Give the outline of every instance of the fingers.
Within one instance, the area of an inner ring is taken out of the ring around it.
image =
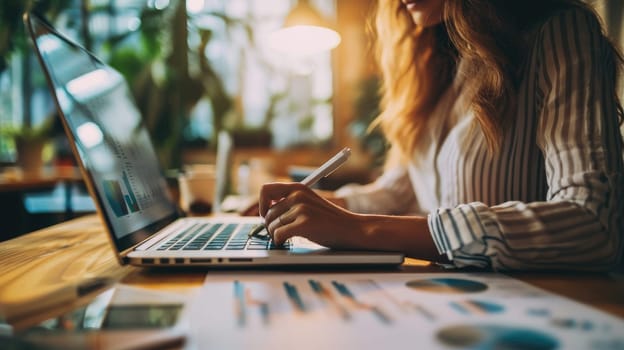
[[[272,235],[273,242],[277,245],[281,245],[285,243],[288,239],[297,235],[301,233],[302,224],[305,218],[300,217],[296,217],[293,221],[287,222],[282,221],[283,224],[279,224],[279,223],[279,219],[274,221],[278,224],[273,230],[268,232],[273,232]]]
[[[292,193],[288,197],[282,198],[279,202],[275,202],[268,210],[264,218],[267,225],[277,219],[281,215],[287,211],[295,204],[294,200]]]
[[[271,183],[263,185],[260,193],[259,210],[261,216],[266,217],[267,213],[272,206],[273,203],[279,201],[283,198],[288,197],[288,195],[298,190],[309,190],[306,186],[299,183]]]
[[[294,221],[297,215],[294,207],[288,208],[285,211],[280,208],[276,208],[278,205],[276,205],[270,209],[265,218],[266,227],[271,233],[280,226],[284,226]],[[279,204],[285,202],[285,201],[278,203]]]
[[[311,197],[318,197],[313,191],[304,185],[297,183],[274,183],[263,186],[261,193],[261,197],[260,201],[261,213],[264,213],[265,224],[270,235],[276,244],[281,244],[301,230],[300,222],[305,221],[300,217],[303,211],[306,206],[314,205]]]
[[[326,211],[330,212],[339,208],[331,203],[323,199],[311,189],[300,183],[272,183],[264,185],[262,189],[259,203],[260,213],[265,219],[265,224],[269,233],[275,244],[282,244],[291,237],[300,235],[305,237],[317,235],[320,227],[327,224],[325,218],[327,218]]]

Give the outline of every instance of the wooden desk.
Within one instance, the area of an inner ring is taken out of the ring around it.
[[[0,306],[44,293],[50,293],[64,285],[96,277],[107,277],[124,284],[146,288],[190,293],[202,284],[207,270],[170,270],[144,269],[128,266],[119,266],[99,218],[94,214],[40,230],[0,244]],[[575,273],[513,273],[512,276],[539,287],[590,305],[619,317],[624,317],[624,277],[613,274]],[[7,320],[18,330],[35,324],[86,303],[94,294],[78,299],[69,300],[61,304],[44,308],[34,308],[29,315],[18,317],[11,317]],[[439,268],[418,260],[408,259],[404,265],[400,267],[400,271],[411,272],[442,272]],[[44,302],[35,306],[44,306]]]
[[[56,184],[64,182],[82,182],[82,177],[77,167],[68,166],[66,167],[44,168],[39,174],[25,174],[17,168],[10,168],[6,169],[0,173],[0,192],[16,192],[41,189],[50,188],[54,187]]]

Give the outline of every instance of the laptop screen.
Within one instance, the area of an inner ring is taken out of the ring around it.
[[[177,207],[170,196],[148,133],[124,79],[120,73],[103,63],[85,50],[59,34],[42,19],[32,14],[27,16],[26,22],[59,109],[65,128],[74,150],[81,163],[88,186],[111,232],[118,251],[122,251],[143,240],[179,216]]]

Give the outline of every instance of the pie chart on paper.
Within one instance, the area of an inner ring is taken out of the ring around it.
[[[413,280],[406,283],[406,286],[415,290],[433,293],[459,294],[472,293],[484,292],[488,287],[487,285],[481,282],[466,279],[450,278],[433,278],[431,279]]]

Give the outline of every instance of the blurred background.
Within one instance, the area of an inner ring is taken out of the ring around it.
[[[122,73],[128,81],[150,132],[164,171],[175,195],[177,176],[185,166],[215,163],[218,132],[226,131],[234,140],[228,194],[254,197],[261,182],[279,179],[292,179],[310,167],[317,166],[342,147],[349,146],[355,151],[352,159],[328,181],[321,184],[324,189],[332,189],[349,182],[365,183],[377,177],[386,145],[379,132],[367,132],[367,128],[378,112],[378,80],[373,61],[367,25],[375,0],[3,0],[0,4],[0,212],[0,241],[51,224],[95,211],[76,166],[42,73],[25,33],[21,15],[26,9],[44,13],[61,32],[84,46]],[[624,2],[620,0],[593,1],[613,41],[621,45],[624,38]]]

